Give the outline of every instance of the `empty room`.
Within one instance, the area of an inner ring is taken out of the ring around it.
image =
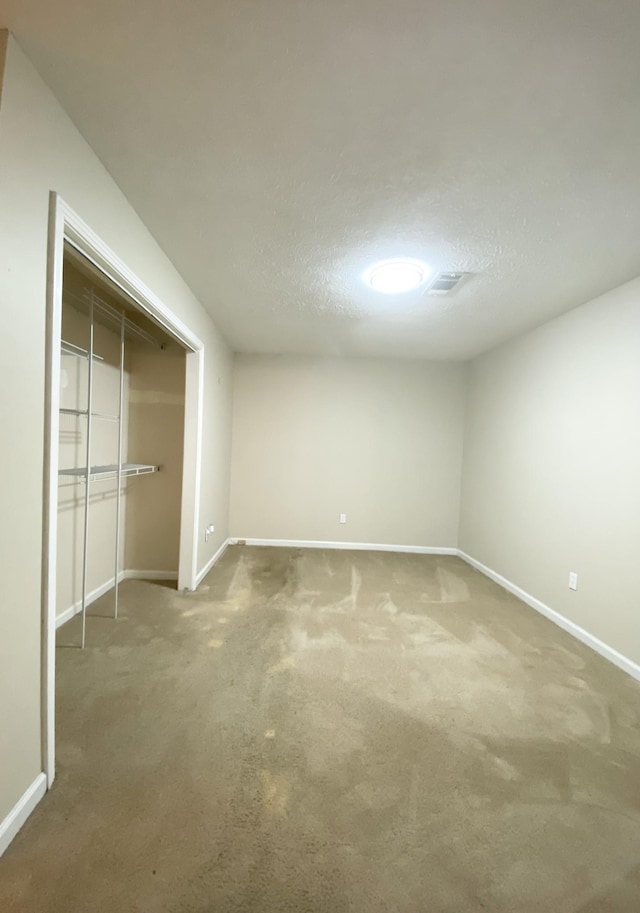
[[[640,6],[636,2],[489,0],[167,2],[0,0],[0,255],[2,468],[0,550],[0,908],[5,913],[348,913],[636,913],[640,908],[640,139]]]

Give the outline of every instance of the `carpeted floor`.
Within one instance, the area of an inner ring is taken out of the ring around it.
[[[122,586],[121,620],[90,617],[86,651],[65,648],[78,638],[77,618],[59,631],[57,781],[0,862],[0,909],[5,913],[381,913],[637,913],[640,908],[640,686],[456,558],[364,552],[237,548],[229,549],[195,595],[179,595],[172,586],[130,580]],[[109,613],[109,594],[92,607],[92,613]]]

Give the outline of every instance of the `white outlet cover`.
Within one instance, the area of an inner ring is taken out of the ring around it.
[[[347,523],[346,522],[346,515],[345,513],[341,513],[339,519],[341,524]]]
[[[569,572],[569,588],[572,590],[577,590],[578,584],[578,576],[576,572]]]

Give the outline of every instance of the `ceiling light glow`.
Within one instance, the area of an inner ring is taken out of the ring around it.
[[[401,258],[382,261],[376,264],[365,273],[365,281],[376,291],[387,294],[397,294],[413,290],[421,286],[433,271],[423,261]]]

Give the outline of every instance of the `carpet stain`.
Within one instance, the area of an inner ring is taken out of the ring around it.
[[[280,819],[286,815],[290,797],[290,788],[285,778],[281,775],[274,775],[268,770],[260,770],[260,778],[262,785],[262,800],[264,808],[273,816]]]
[[[290,655],[282,658],[282,659],[272,665],[266,670],[268,675],[276,675],[294,669],[296,665],[296,661],[294,657]]]

